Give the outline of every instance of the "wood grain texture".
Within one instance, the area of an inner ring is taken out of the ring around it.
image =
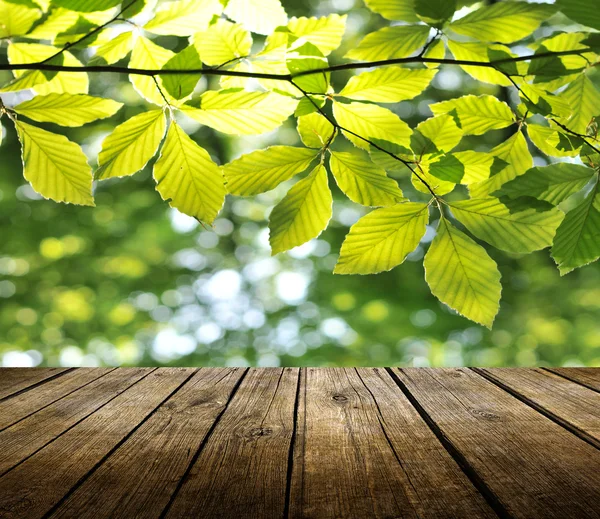
[[[527,403],[542,412],[598,448],[600,448],[600,394],[583,386],[545,370],[537,369],[513,368],[481,369],[476,371],[485,375],[505,389],[517,395]]]
[[[473,371],[466,369],[414,369],[397,369],[398,378],[447,439],[460,453],[480,478],[507,513],[514,517],[566,518],[575,517],[600,518],[600,451],[542,415]]]
[[[564,377],[581,384],[600,393],[600,368],[551,368],[549,370]]]
[[[285,509],[287,466],[293,430],[294,407],[299,371],[293,368],[272,369],[251,369],[245,378],[192,467],[167,514],[166,518],[281,518]]]
[[[68,370],[68,368],[3,368],[0,380],[0,399],[7,398],[14,394],[36,385],[61,374]]]
[[[99,464],[144,420],[194,373],[190,368],[156,369],[132,369],[122,370],[132,383],[112,400],[12,470],[0,478],[0,515],[3,519],[40,518],[45,516]]]
[[[59,377],[49,380],[41,387],[34,391],[25,391],[0,402],[0,432],[18,421],[56,402],[62,398],[74,392],[89,383],[112,371],[111,369],[97,368],[72,370]]]
[[[52,517],[103,518],[159,517],[164,509],[209,430],[226,405],[236,385],[244,373],[242,369],[213,368],[200,370],[176,393],[168,400],[107,459],[56,511]]]

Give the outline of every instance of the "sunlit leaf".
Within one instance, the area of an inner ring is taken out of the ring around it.
[[[105,11],[120,4],[122,0],[52,0],[52,4],[58,6],[74,11],[81,12],[86,12]]]
[[[217,22],[209,26],[205,31],[198,33],[194,36],[194,44],[200,55],[202,62],[208,65],[215,66],[220,66],[237,58],[248,56],[250,53],[252,45],[252,38],[249,32],[240,25],[232,23],[220,18]]]
[[[260,34],[270,34],[277,26],[285,26],[287,22],[287,15],[279,0],[229,0],[225,9],[225,13],[228,17],[237,22],[242,24],[247,30]]]
[[[301,18],[292,17],[288,22],[287,27],[291,34],[299,39],[299,43],[309,42],[314,45],[325,55],[329,54],[340,46],[345,29],[347,15],[330,14],[329,16],[321,17],[299,17]]]
[[[165,89],[173,98],[179,100],[190,96],[193,92],[201,76],[201,73],[186,73],[184,74],[173,74],[163,75],[161,79]],[[167,61],[163,67],[163,70],[198,70],[202,68],[202,63],[195,46],[188,46]]]
[[[560,122],[573,131],[580,134],[586,135],[588,127],[595,116],[600,116],[600,91],[586,75],[582,74],[563,92],[560,94],[560,98],[570,105],[572,112],[572,116],[562,119]]]
[[[146,24],[144,27],[145,30],[156,34],[165,35],[190,36],[207,28],[213,16],[221,14],[223,7],[219,0],[179,0],[171,2],[162,2],[162,6]]]
[[[429,32],[429,27],[422,25],[416,25],[412,26],[393,26],[384,28],[369,34],[355,47],[348,52],[345,57],[357,60],[367,60],[372,61],[406,57],[421,47],[426,43]]]
[[[95,54],[88,64],[93,65],[102,63],[107,64],[112,64],[117,62],[126,57],[133,48],[133,32],[125,32],[116,36],[115,38],[108,42],[103,44],[97,48]]]
[[[394,20],[412,22],[418,21],[414,8],[414,0],[365,0],[365,3],[369,9],[381,15],[389,20]]]
[[[529,123],[527,126],[527,132],[529,137],[534,144],[538,148],[545,154],[554,157],[573,157],[577,156],[582,145],[583,141],[579,138],[558,130],[556,128]]]
[[[455,118],[450,115],[443,114],[428,119],[419,123],[416,128],[411,138],[411,148],[417,157],[421,157],[424,155],[450,151],[458,145],[464,135],[462,130],[457,124]]]
[[[138,36],[135,42],[129,64],[129,68],[157,70],[161,69],[175,54],[171,51],[154,43],[149,39],[142,36]],[[151,103],[160,106],[164,105],[165,101],[158,88],[162,86],[162,78],[156,77],[156,83],[154,78],[150,76],[135,74],[130,74],[129,78],[136,91],[145,99]]]
[[[0,4],[0,38],[9,38],[26,34],[35,22],[41,17],[41,13],[39,9],[33,9],[25,6],[2,1]]]
[[[429,173],[442,180],[465,185],[481,182],[489,178],[495,157],[489,153],[477,152],[470,150],[444,155],[434,162],[429,164]]]

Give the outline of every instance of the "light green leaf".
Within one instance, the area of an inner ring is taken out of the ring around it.
[[[59,6],[73,11],[89,13],[99,11],[104,11],[114,7],[120,4],[122,0],[52,0],[52,5]]]
[[[227,183],[227,189],[229,193],[240,196],[251,196],[274,189],[282,182],[290,179],[297,174],[307,169],[310,164],[317,156],[316,150],[287,146],[273,146],[262,150],[258,150],[245,155],[223,166],[223,170]]]
[[[566,163],[558,163],[543,167],[535,167],[529,170],[523,175],[503,185],[500,192],[514,198],[521,196],[530,196],[557,205],[575,193],[581,190],[591,179],[594,174],[594,170],[584,166]]]
[[[532,142],[545,154],[554,157],[574,157],[578,155],[583,141],[576,137],[564,133],[552,127],[543,126],[535,124],[528,123],[527,128],[527,132]]]
[[[492,42],[511,43],[526,37],[538,28],[541,23],[556,12],[556,8],[548,4],[529,3],[524,1],[504,2],[497,3],[482,7],[453,22],[448,26],[456,33],[478,39]]]
[[[275,130],[293,113],[298,101],[288,97],[269,92],[227,91],[207,91],[201,97],[199,109],[189,105],[183,105],[182,110],[189,116],[202,124],[224,133],[238,135],[256,135]]]
[[[79,14],[75,12],[60,8],[56,8],[51,11],[46,19],[35,27],[32,31],[27,34],[28,38],[42,40],[48,40],[52,41],[58,34],[67,30],[75,24],[79,18]]]
[[[448,46],[454,57],[458,60],[470,61],[487,63],[491,61],[490,56],[490,52],[505,53],[508,57],[515,56],[507,46],[496,44],[489,44],[478,42],[460,42],[452,40],[448,40]],[[461,66],[462,69],[471,76],[479,81],[502,86],[512,86],[512,84],[506,76],[492,67],[476,66]]]
[[[327,60],[316,46],[310,43],[305,43],[301,47],[295,48],[287,53],[287,58],[286,62],[288,71],[294,76],[302,72],[319,70],[328,66]],[[329,92],[330,73],[325,73],[321,72],[300,76],[294,77],[294,83],[303,90],[308,92],[325,94]],[[295,96],[300,93],[296,88]]]
[[[476,198],[485,197],[498,190],[502,185],[518,176],[523,174],[528,170],[533,167],[533,158],[528,148],[526,139],[521,132],[517,132],[503,143],[502,143],[489,152],[509,165],[496,172],[493,168],[489,179],[479,183],[470,185],[469,190],[472,198]]]
[[[372,61],[396,58],[402,58],[408,56],[421,47],[426,43],[429,32],[429,27],[424,25],[415,25],[413,26],[393,26],[384,28],[369,34],[355,47],[348,52],[345,57],[350,59]]]
[[[166,119],[162,110],[151,110],[137,115],[118,126],[104,141],[98,159],[99,167],[95,175],[97,179],[102,179],[132,175],[143,168],[155,154],[165,133]]]
[[[146,24],[144,29],[155,34],[164,35],[190,36],[207,28],[212,18],[221,14],[223,7],[219,0],[178,0],[171,2],[163,2],[162,6]]]
[[[489,153],[477,152],[470,150],[448,154],[429,164],[429,173],[442,180],[458,184],[464,184],[466,185],[484,181],[489,178],[491,170],[495,157]]]
[[[358,100],[386,103],[395,103],[406,100],[412,99],[424,91],[434,78],[436,71],[427,69],[410,69],[390,66],[363,73],[352,77],[338,95]]]
[[[483,248],[465,234],[449,223],[446,219],[441,218],[437,233],[424,260],[425,278],[432,292],[439,300],[469,319],[490,328],[499,309],[499,302],[501,295],[500,273],[496,264]]]
[[[324,116],[319,113],[310,114],[298,117],[297,124],[298,132],[302,141],[306,146],[314,148],[322,148],[330,139],[334,131],[334,127]]]
[[[24,6],[2,1],[0,4],[0,38],[8,38],[27,34],[34,22],[41,18],[41,13],[39,9],[34,9]]]
[[[273,255],[291,249],[317,237],[327,226],[332,214],[333,199],[328,184],[327,171],[323,165],[319,165],[305,178],[301,180],[292,187],[282,201],[274,207],[269,219],[270,242]]]
[[[444,114],[427,119],[418,124],[411,138],[411,148],[417,157],[421,157],[424,155],[450,151],[458,145],[463,136],[463,132],[458,126],[453,116],[445,114]]]
[[[240,25],[232,23],[220,18],[217,22],[210,26],[204,31],[196,34],[194,38],[194,44],[200,55],[202,61],[206,64],[212,66],[219,66],[234,59],[244,57],[250,55],[252,44],[252,38],[249,32]]]
[[[212,160],[209,154],[186,134],[174,120],[171,124],[161,151],[161,155],[154,166],[153,175],[157,185],[157,190],[164,200],[169,200],[171,206],[188,215],[211,224],[214,220],[224,204],[226,192],[223,176],[220,169]]]
[[[171,51],[154,43],[149,39],[142,36],[138,36],[135,42],[129,65],[130,68],[146,69],[161,69],[175,54]],[[136,91],[145,99],[149,102],[159,106],[164,106],[165,102],[153,78],[149,76],[130,74],[129,78]],[[159,86],[164,87],[161,77],[156,78]],[[168,100],[176,103],[175,99],[169,99],[169,95],[165,92]]]
[[[552,250],[552,257],[558,265],[561,275],[565,275],[575,269],[595,261],[600,257],[600,195],[598,191],[598,181],[580,204],[568,212],[562,224],[558,229]]]
[[[127,56],[133,47],[133,32],[125,32],[118,35],[113,39],[99,46],[89,63],[91,65],[96,65],[101,63],[108,64],[114,64]]]
[[[337,274],[373,274],[390,270],[404,262],[406,256],[416,248],[425,233],[429,217],[428,204],[407,202],[388,207],[374,210],[359,220],[351,228],[343,243],[340,255],[334,271]]]
[[[600,30],[600,11],[588,0],[557,0],[556,5],[564,14],[573,20],[583,25]]]
[[[367,206],[388,206],[393,205],[403,200],[403,195],[396,182],[387,175],[384,169],[374,164],[364,152],[353,151],[355,152],[331,152],[330,167],[340,189],[354,202]]]
[[[381,15],[385,18],[389,20],[405,21],[410,22],[415,22],[419,20],[415,13],[414,4],[414,0],[365,0],[365,3],[370,10]]]
[[[323,108],[327,100],[322,96],[313,96],[309,95],[309,96],[301,98],[294,112],[295,117],[299,117],[305,115],[311,114],[318,111],[318,108]]]
[[[73,95],[69,94],[50,94],[45,96],[37,96],[16,106],[14,110],[18,113],[39,122],[53,123],[68,127],[77,127],[96,120],[111,117],[124,105],[110,99],[106,99],[80,94]]]
[[[415,189],[427,195],[431,195],[430,187],[436,195],[441,196],[451,192],[455,189],[456,185],[455,183],[442,180],[429,172],[430,166],[426,160],[423,160],[417,168],[413,167],[414,171],[411,177],[411,183]]]
[[[277,26],[285,26],[287,23],[287,15],[279,0],[229,0],[224,12],[228,17],[237,22],[242,24],[245,28],[252,32],[266,35],[272,33]]]
[[[445,44],[443,40],[439,39],[429,45],[427,49],[423,55],[423,57],[427,59],[440,60],[445,58],[446,52]],[[424,64],[428,68],[435,69],[439,68],[440,64],[436,63],[429,62]]]
[[[515,123],[515,118],[509,106],[505,103],[490,95],[482,95],[480,96],[468,95],[462,97],[433,104],[429,107],[435,115],[455,113],[462,129],[465,135],[481,135],[490,130],[505,128]]]
[[[169,95],[178,100],[184,99],[192,94],[201,76],[200,73],[189,73],[185,74],[171,74],[162,76],[162,82]],[[168,60],[162,70],[198,70],[202,68],[202,63],[195,47],[190,45]]]
[[[410,143],[410,138],[412,131],[408,125],[395,114],[389,110],[376,105],[357,103],[346,104],[335,102],[333,106],[333,114],[338,124],[345,129],[368,139],[379,139],[409,147]],[[354,135],[344,131],[345,136],[357,147],[369,149],[368,143]]]
[[[56,201],[83,205],[94,206],[94,201],[92,195],[92,180],[91,169],[83,152],[79,146],[61,135],[57,135],[17,120],[15,124],[19,139],[22,145],[22,158],[24,166],[24,178],[30,182],[34,190],[46,198]]]
[[[524,83],[520,87],[520,96],[523,102],[531,113],[537,113],[546,116],[552,115],[556,116],[569,118],[573,111],[571,104],[565,99],[536,86]]]
[[[318,18],[314,17],[307,18],[303,17],[298,18],[292,17],[288,22],[287,27],[291,34],[299,39],[297,43],[301,45],[306,42],[308,42],[316,46],[325,56],[329,54],[340,46],[345,31],[346,15],[331,14],[328,16]]]
[[[588,127],[595,116],[600,116],[600,92],[588,77],[583,73],[563,92],[560,94],[560,98],[566,102],[572,109],[572,117],[561,119],[560,122],[573,131],[580,134],[586,135]]]
[[[564,217],[564,213],[555,207],[548,208],[532,207],[530,203],[518,200],[503,203],[498,198],[486,198],[467,200],[451,203],[450,206],[455,217],[472,233],[479,238],[502,250],[515,253],[527,253],[542,249],[551,245],[557,229]]]

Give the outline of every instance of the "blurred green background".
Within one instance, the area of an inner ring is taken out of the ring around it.
[[[253,199],[231,197],[212,230],[169,208],[155,191],[149,168],[129,178],[106,181],[96,187],[96,208],[83,208],[42,200],[23,180],[16,132],[2,119],[4,138],[0,151],[0,366],[190,365],[267,366],[461,366],[600,365],[600,267],[597,263],[561,278],[546,250],[524,257],[489,250],[502,271],[503,295],[500,312],[492,331],[470,323],[437,302],[423,280],[422,245],[392,272],[375,276],[335,276],[331,273],[345,232],[366,211],[335,192],[334,220],[322,236],[288,254],[271,257],[268,245],[267,215],[275,203],[282,198],[290,184]],[[414,100],[392,108],[412,126],[431,115],[428,106],[437,101],[471,93],[489,93],[513,102],[512,93],[473,80],[456,67],[445,67],[437,76],[431,88]],[[128,103],[125,109],[108,121],[65,132],[72,140],[81,143],[94,162],[104,136],[119,123],[146,108],[125,77],[97,74],[92,81],[92,93]],[[273,144],[300,144],[292,119],[280,131],[255,138],[229,138],[183,119],[186,130],[221,164],[253,149]],[[350,14],[344,47],[330,59],[334,62],[363,35],[387,22],[365,8],[360,0],[298,1],[283,2],[290,15],[323,15],[335,12]],[[475,149],[488,150],[511,133],[498,131],[464,144]],[[178,40],[164,37],[156,42],[173,49],[182,46]],[[334,86],[342,86],[351,73],[334,76]],[[400,178],[401,186],[413,197],[407,178]],[[17,102],[17,96],[2,95],[8,105]],[[537,38],[553,31],[543,26],[536,34]],[[429,228],[424,241],[434,238]],[[546,163],[537,155],[536,164]],[[566,24],[559,29],[574,30]]]

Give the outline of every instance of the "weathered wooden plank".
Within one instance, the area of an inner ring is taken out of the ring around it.
[[[513,368],[501,368],[499,369],[476,369],[477,372],[486,376],[536,409],[542,412],[598,448],[600,448],[600,394],[583,386],[545,370],[537,369]]]
[[[432,518],[457,517],[491,517],[495,515],[407,400],[398,387],[384,370],[324,369],[308,369],[306,380],[302,383],[292,481],[290,517],[297,518],[427,517]]]
[[[248,373],[187,475],[166,516],[170,518],[192,517],[197,518],[282,518],[285,507],[287,468],[293,431],[295,398],[299,373],[297,369],[251,369]]]
[[[129,434],[194,373],[192,369],[175,368],[151,371],[115,398],[9,472],[0,478],[0,516],[4,519],[39,518],[52,513],[52,509],[97,466],[107,458]]]
[[[596,391],[600,391],[600,368],[551,368],[550,371],[560,375]]]
[[[22,419],[70,394],[111,371],[113,369],[95,368],[89,369],[78,369],[70,371],[41,385],[0,402],[0,431]]]
[[[75,392],[4,430],[0,434],[0,476],[84,418],[121,393],[138,380],[150,372],[149,368],[135,368],[133,369],[119,369],[111,372]]]
[[[164,404],[110,456],[55,512],[52,517],[103,518],[159,517],[169,501],[199,447],[215,421],[224,409],[245,370],[226,368],[204,368],[198,372],[171,398]]]
[[[466,369],[433,369],[420,368],[396,370],[399,380],[411,393],[416,405],[433,420],[436,428],[475,472],[500,506],[514,518],[537,517],[552,518],[579,517],[600,518],[600,451],[577,437],[473,371]]]
[[[65,372],[69,368],[2,368],[0,380],[0,399],[6,398],[13,394],[17,393],[42,382],[59,374]]]

